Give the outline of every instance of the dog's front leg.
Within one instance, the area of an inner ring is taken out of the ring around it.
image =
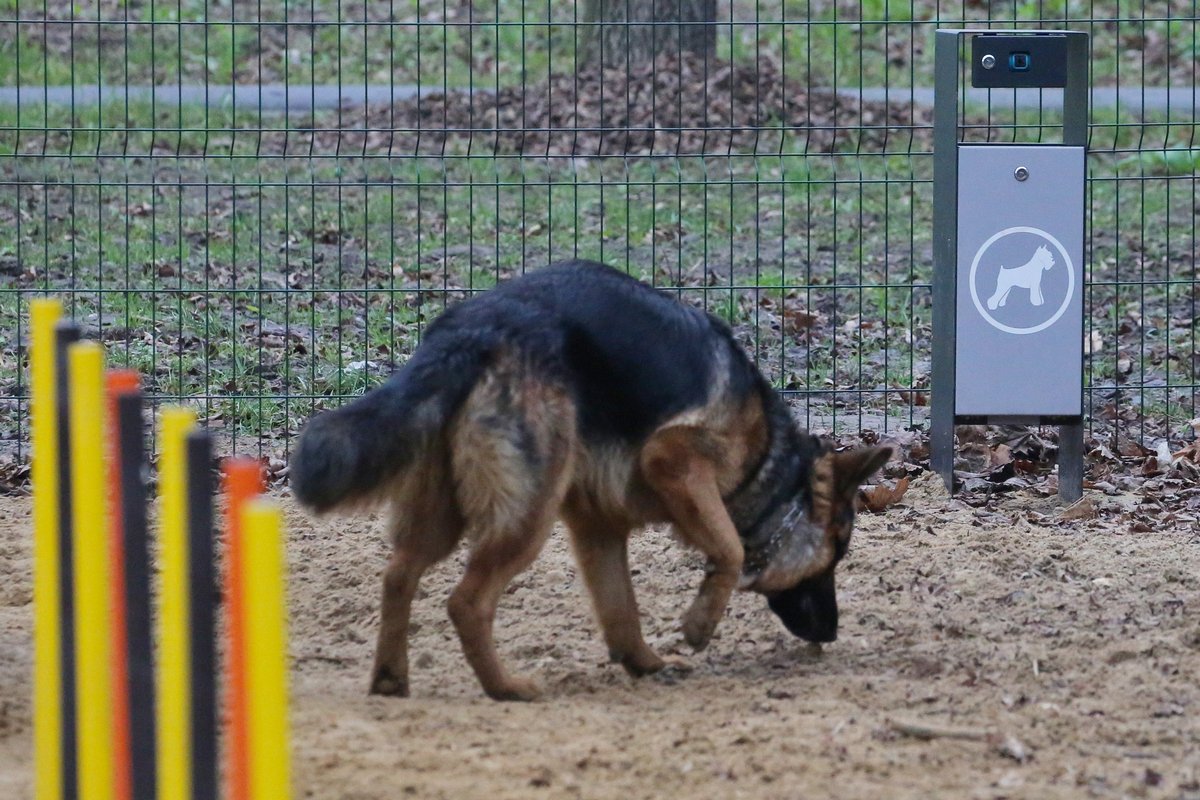
[[[1044,304],[1044,296],[1041,289],[1040,275],[1036,282],[1031,286],[1030,295],[1031,304],[1035,306],[1040,306]]]
[[[634,678],[660,671],[668,664],[646,644],[643,637],[628,562],[628,527],[611,523],[593,513],[567,505],[564,511],[577,561],[592,599],[598,621],[613,661],[619,662]]]
[[[708,557],[710,568],[695,599],[683,618],[683,633],[687,643],[698,650],[706,647],[739,581],[744,557],[743,546],[721,497],[713,461],[697,447],[699,433],[692,429],[680,427],[666,429],[655,434],[643,449],[641,461],[646,479],[662,500],[681,538]]]

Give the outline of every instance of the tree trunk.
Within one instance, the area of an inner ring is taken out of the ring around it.
[[[684,51],[711,57],[715,53],[716,33],[716,0],[584,0],[584,20],[593,24],[588,26],[585,39],[585,58],[587,62],[618,67],[653,60],[656,56]]]

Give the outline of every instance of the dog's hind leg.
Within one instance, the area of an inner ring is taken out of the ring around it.
[[[577,561],[592,599],[598,622],[601,628],[612,660],[620,663],[635,678],[662,670],[667,663],[644,642],[628,562],[628,529],[610,523],[568,503],[564,515],[568,524]]]
[[[488,696],[500,700],[532,700],[540,693],[535,680],[510,674],[498,658],[493,635],[494,616],[503,591],[510,581],[533,562],[548,537],[565,497],[572,461],[574,410],[565,394],[531,380],[501,374],[482,383],[464,407],[452,438],[453,466],[456,493],[465,518],[472,549],[463,578],[450,596],[448,608],[466,657]]]
[[[495,615],[500,598],[510,581],[534,561],[549,535],[553,522],[553,516],[543,516],[536,525],[521,531],[490,537],[479,544],[472,552],[464,576],[451,595],[448,608],[467,660],[475,672],[485,692],[495,700],[534,700],[540,695],[540,689],[536,681],[529,677],[511,674],[502,663],[496,650],[493,631]]]
[[[461,537],[463,522],[451,498],[451,494],[438,479],[445,472],[434,465],[429,465],[413,473],[393,508],[391,524],[393,543],[393,553],[383,576],[381,620],[370,690],[374,694],[405,697],[409,692],[408,661],[408,635],[411,606],[421,577],[427,568],[450,554]]]
[[[709,558],[709,570],[695,599],[683,618],[683,633],[687,643],[698,650],[706,647],[740,578],[744,557],[743,546],[722,499],[713,462],[697,438],[701,435],[689,428],[677,427],[657,432],[642,449],[641,464],[647,480],[665,504],[677,531],[684,541],[700,550]]]

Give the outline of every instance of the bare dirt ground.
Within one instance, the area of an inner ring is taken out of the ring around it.
[[[926,476],[884,515],[862,514],[849,559],[840,572],[841,638],[818,655],[784,632],[757,596],[737,596],[709,651],[691,657],[696,670],[685,678],[633,681],[608,663],[563,536],[556,535],[535,567],[516,581],[499,614],[500,649],[517,669],[539,673],[548,692],[528,706],[485,700],[464,662],[444,611],[444,599],[461,566],[455,559],[431,572],[415,610],[413,697],[402,701],[365,695],[377,618],[377,578],[386,555],[385,540],[373,519],[309,521],[289,506],[295,782],[299,798],[395,798],[922,797],[1135,797],[1200,798],[1200,532],[1192,520],[1162,524],[1135,509],[1087,520],[1062,521],[1054,501],[1016,492],[980,509],[946,499]],[[31,599],[28,500],[0,500],[0,798],[30,798]],[[699,562],[660,530],[636,538],[633,559],[647,637],[663,651],[682,652],[676,623],[699,579]],[[1138,504],[1138,497],[1094,495],[1099,508]]]

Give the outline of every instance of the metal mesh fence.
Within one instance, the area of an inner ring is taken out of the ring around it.
[[[14,465],[27,459],[26,315],[29,298],[44,291],[64,295],[74,318],[108,345],[110,361],[142,369],[155,399],[193,402],[230,449],[283,461],[288,441],[312,412],[358,394],[401,364],[444,305],[557,259],[583,257],[606,261],[720,314],[812,429],[836,434],[926,428],[930,356],[932,33],[938,26],[1065,27],[1090,32],[1092,99],[1088,194],[1086,383],[1090,431],[1116,447],[1185,435],[1197,406],[1197,2],[835,2],[608,0],[473,3],[257,0],[253,2],[0,0],[0,455]],[[1057,130],[1054,95],[971,94],[963,100],[966,138],[1039,142]]]

